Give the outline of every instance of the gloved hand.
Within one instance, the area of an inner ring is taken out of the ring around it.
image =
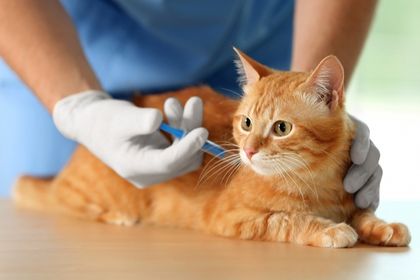
[[[355,203],[360,208],[371,208],[375,210],[379,204],[379,193],[380,183],[382,176],[382,169],[379,163],[380,154],[377,148],[369,138],[370,134],[369,129],[366,124],[355,118],[351,117],[356,126],[356,135],[351,147],[350,153],[351,159],[353,163],[344,179],[344,187],[347,192],[351,193],[355,193]]]
[[[171,144],[158,130],[162,120],[162,116],[159,110],[150,108],[140,108],[127,101],[114,100],[107,93],[93,90],[69,96],[56,103],[53,112],[53,118],[56,125],[62,134],[84,145],[94,154],[119,174],[139,187],[146,186],[173,178],[196,169],[200,166],[202,159],[201,149],[208,137],[207,129],[200,128],[202,120],[202,101],[197,97],[189,99],[184,108],[174,99],[169,99],[165,104],[165,111],[171,123],[181,127],[188,132],[183,138]]]

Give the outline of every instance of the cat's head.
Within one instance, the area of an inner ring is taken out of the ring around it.
[[[311,73],[285,72],[273,70],[255,61],[235,48],[239,58],[237,63],[244,94],[233,120],[233,135],[240,149],[240,156],[243,163],[259,174],[268,176],[286,172],[294,169],[307,168],[324,160],[336,149],[348,145],[349,139],[346,125],[347,117],[344,107],[344,70],[339,60],[334,56],[329,56],[323,59]]]

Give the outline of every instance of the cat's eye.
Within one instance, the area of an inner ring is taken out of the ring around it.
[[[243,116],[241,123],[241,128],[245,131],[250,131],[252,127],[252,123],[250,118],[245,116]]]
[[[292,128],[292,124],[286,121],[278,121],[274,123],[273,128],[273,132],[275,136],[280,136],[280,137],[288,135],[291,132]]]

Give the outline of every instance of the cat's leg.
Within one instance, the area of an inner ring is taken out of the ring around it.
[[[65,191],[61,191],[57,197],[59,201],[61,201],[60,209],[61,211],[76,217],[84,219],[92,220],[109,224],[124,226],[132,226],[139,222],[139,214],[134,204],[127,203],[126,205],[115,203],[111,203],[108,201],[103,201],[99,202],[94,200],[89,199],[89,197],[83,195],[79,192],[73,192],[73,190],[66,189]],[[61,197],[66,196],[65,200]]]
[[[79,180],[77,181],[64,178],[59,178],[53,183],[51,195],[55,200],[59,210],[65,213],[79,218],[97,221],[109,224],[128,226],[132,226],[139,221],[139,213],[138,208],[139,202],[136,200],[138,196],[135,190],[127,189],[125,185],[117,184],[115,188],[112,186],[99,181],[95,183]]]
[[[334,248],[351,247],[357,242],[358,236],[354,229],[350,226],[344,223],[336,223],[330,220],[308,214],[298,213],[276,212],[260,212],[244,209],[237,209],[228,213],[224,213],[212,223],[212,231],[223,236],[234,237],[238,237],[242,239],[249,239],[273,241],[297,243],[297,244],[321,247],[329,247]]]
[[[13,188],[13,192],[12,194],[13,198],[18,205],[30,208],[37,209],[47,210],[52,207],[53,202],[54,202],[51,196],[51,184],[54,178],[41,178],[30,176],[21,176],[16,182]]]
[[[358,233],[361,240],[366,243],[375,245],[392,246],[406,246],[410,243],[411,237],[408,228],[404,224],[398,223],[388,223],[376,217],[373,211],[369,210],[359,210],[353,217],[351,223]]]

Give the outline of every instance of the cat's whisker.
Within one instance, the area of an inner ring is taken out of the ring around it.
[[[232,142],[226,141],[213,141],[217,144],[222,145],[227,145],[234,146],[239,148],[240,147],[239,145]]]
[[[205,165],[203,170],[202,173],[209,167],[211,163],[218,160],[223,161],[227,159],[228,159],[229,156],[237,154],[238,150],[239,149],[225,149],[225,153],[228,155],[223,158],[215,157],[214,157]],[[233,154],[230,154],[231,153]]]
[[[235,150],[239,151],[240,150],[240,146],[236,144],[228,142],[222,141],[215,141],[215,143],[219,145],[226,150],[229,149]]]
[[[232,155],[223,162],[226,166],[229,166],[235,164],[239,157],[239,156],[235,154],[236,155]],[[221,165],[217,166],[219,167],[223,166]],[[215,175],[217,174],[213,174],[213,176]],[[216,165],[215,167],[217,168]]]
[[[318,193],[315,187],[315,181],[313,173],[310,167],[302,157],[300,161],[302,163],[309,174],[311,181],[313,187],[316,194],[317,200],[319,199]],[[296,158],[294,159],[298,161],[298,159]]]
[[[282,162],[272,160],[272,164],[278,175],[280,175],[280,174],[284,176],[285,180],[288,180],[285,177],[287,176],[288,178],[292,180],[292,181],[296,186],[296,188],[300,190],[298,186],[294,180],[292,179],[294,178],[290,178],[290,176],[287,171],[285,167]],[[303,199],[303,196],[302,197]]]
[[[220,145],[224,145],[238,147],[239,149],[239,145],[236,144],[228,141],[212,141],[215,143]]]
[[[226,175],[227,175],[225,183],[225,188],[230,181],[230,178],[234,175],[241,165],[241,161],[239,157],[239,161],[238,159],[225,174],[222,179],[222,184],[224,180]]]
[[[216,161],[216,165],[217,164],[222,161],[224,160],[217,157],[214,157],[210,159],[208,163],[204,166],[202,171],[201,172],[197,182],[197,187],[200,184],[202,179],[208,170],[212,165],[211,164]],[[217,161],[218,160],[220,161]]]
[[[231,160],[234,160],[234,156],[230,157],[232,158],[225,158],[225,159],[215,163],[215,164],[211,166],[206,169],[204,169],[200,175],[199,179],[197,184],[199,185],[206,182],[212,177],[217,174],[221,172],[219,171],[224,168],[226,166],[228,166]]]
[[[212,170],[218,166],[222,165],[226,163],[226,158],[222,159],[221,159],[214,157],[206,164],[201,172],[197,182],[196,187],[207,181],[207,176],[212,172]],[[212,164],[215,160],[216,161],[215,164],[212,165]],[[204,180],[205,178],[206,180]]]
[[[300,175],[295,170],[291,169],[290,172],[294,175],[301,181],[302,181],[309,190],[313,192],[317,200],[318,202],[319,200],[319,196],[314,184],[314,180],[312,180],[312,184],[314,185],[311,185]],[[296,160],[296,158],[285,158],[284,160],[290,164],[299,164],[296,162],[292,160]]]
[[[281,172],[279,173],[289,177],[294,184],[300,195],[305,206],[307,206],[306,203],[304,195],[300,187],[290,174],[287,172],[286,167],[286,166],[282,165],[284,164],[278,161],[274,161],[274,166],[276,166],[281,169],[280,170]]]
[[[235,144],[235,140],[236,141],[232,135],[231,137],[221,141],[215,141],[215,143],[221,143],[236,145],[238,147],[240,146],[236,144]]]
[[[292,180],[299,192],[302,198],[302,201],[305,206],[307,206],[305,196],[303,190],[302,192],[302,187],[297,183],[293,177],[287,170],[291,171],[293,169],[288,166],[289,165],[284,164],[286,170],[285,174]]]
[[[238,163],[234,170],[233,170],[231,175],[230,176],[233,176],[236,172],[240,171],[239,170],[243,165],[242,166],[242,162],[239,158]],[[229,176],[228,180],[229,183],[231,179],[231,178]]]
[[[318,194],[314,186],[315,186],[315,182],[313,174],[309,166],[304,158],[300,155],[296,153],[286,153],[285,155],[284,153],[284,158],[292,161],[295,162],[298,167],[302,167],[306,170],[310,177],[312,185],[310,185],[305,181],[307,180],[300,179],[305,182],[310,189],[313,190],[313,191],[317,198],[318,200]],[[293,172],[297,174],[295,175],[298,175],[296,171]]]
[[[290,172],[306,185],[307,188],[312,191],[317,198],[318,201],[319,196],[317,190],[316,191],[313,175],[309,167],[306,163],[303,158],[300,159],[295,156],[299,155],[295,153],[281,153],[283,154],[267,156],[268,159],[276,161],[284,161],[289,164],[288,167]],[[312,186],[311,184],[310,184],[295,171],[296,167],[299,168],[304,168],[308,173],[311,179]],[[290,166],[292,163],[295,168],[291,168]]]
[[[227,180],[225,181],[225,177],[230,175],[240,163],[240,161],[238,160],[234,160],[230,162],[227,165],[223,167],[216,173],[212,175],[214,177],[219,174],[223,172],[223,176],[220,181],[221,181],[221,184],[225,184],[225,187],[229,181],[228,182],[228,178],[226,178]]]
[[[232,163],[239,157],[239,155],[235,153],[227,156],[214,164],[214,165],[210,166],[210,162],[212,162],[213,159],[205,166],[203,170],[200,175],[197,185],[198,186],[203,183],[205,182],[212,177],[213,177],[221,172],[225,166],[224,165],[228,166],[233,164]]]
[[[297,153],[293,153],[295,157],[296,155],[300,160],[303,163],[310,174],[312,178],[313,181],[313,174],[311,169],[309,165],[305,159],[304,157]]]
[[[231,89],[226,88],[222,87],[220,89],[227,91],[231,93],[240,98],[244,97],[243,96],[242,94]]]
[[[344,166],[339,162],[338,162],[336,158],[333,155],[333,154],[323,149],[318,149],[320,150],[316,150],[321,152],[323,153],[331,160],[337,165],[337,167],[341,168]],[[309,149],[310,149],[312,148],[308,145],[303,144],[303,146]]]
[[[277,176],[281,176],[281,177],[284,181],[288,181],[287,180],[284,174],[283,175],[283,171],[276,166],[276,164],[274,164],[273,167],[275,169],[276,173]]]
[[[299,167],[302,167],[306,169],[312,178],[313,181],[313,175],[311,170],[305,159],[300,155],[296,153],[283,153],[279,155],[272,155],[264,157],[266,159],[272,159],[276,160],[278,159],[289,158],[295,160],[298,164]],[[298,158],[295,157],[297,156]]]

